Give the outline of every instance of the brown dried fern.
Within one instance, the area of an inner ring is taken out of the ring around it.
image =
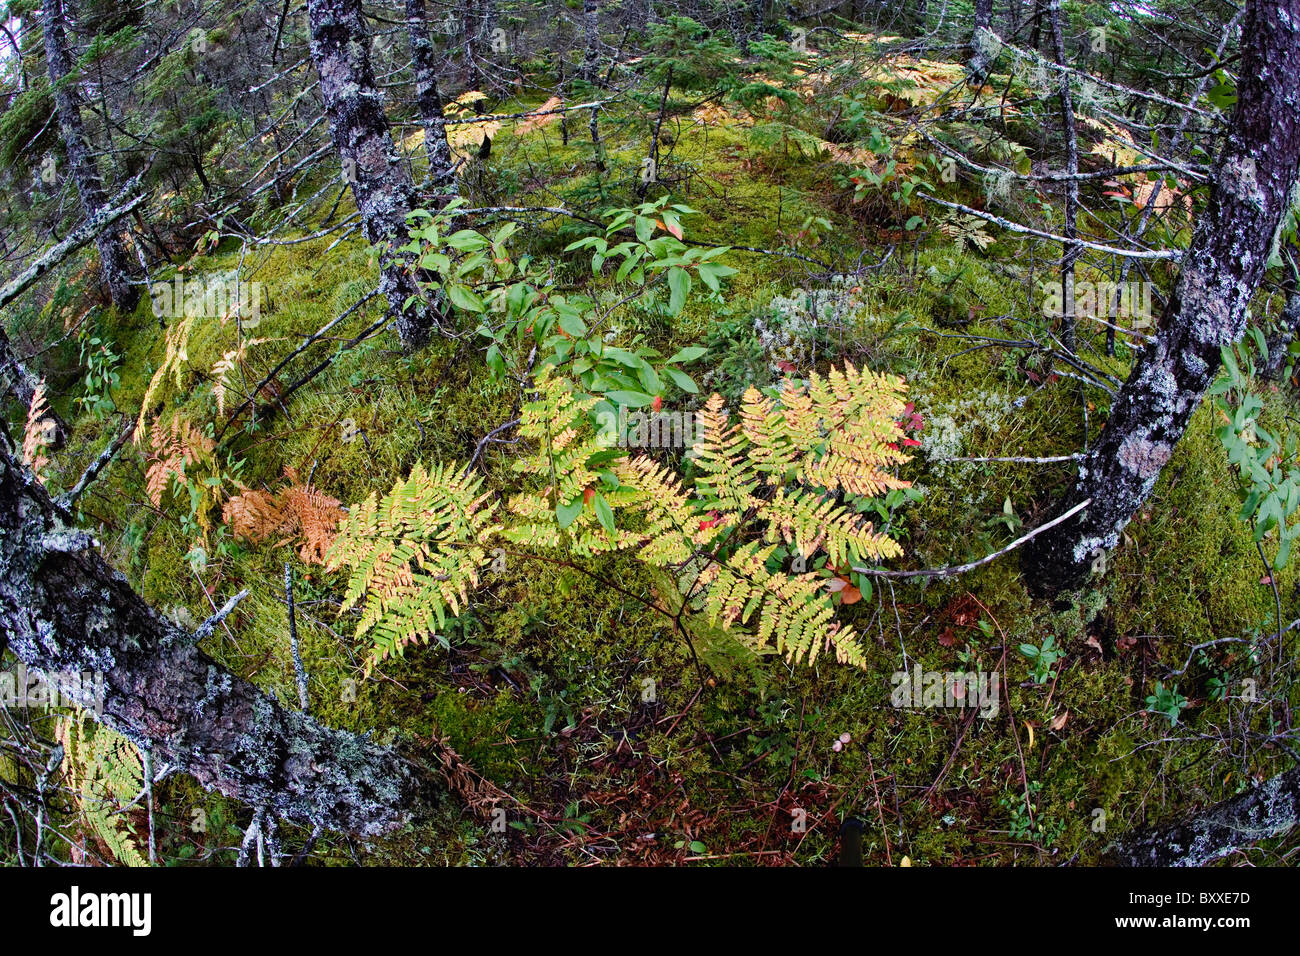
[[[45,484],[44,468],[51,462],[45,453],[51,445],[52,437],[50,431],[53,424],[45,397],[45,385],[42,380],[35,387],[25,423],[22,450],[23,461],[33,472],[40,483]]]
[[[286,478],[291,482],[274,494],[256,489],[247,489],[229,499],[223,507],[223,519],[230,527],[233,535],[258,543],[277,536],[277,545],[297,543],[299,556],[307,563],[324,564],[326,553],[337,535],[338,523],[345,515],[340,502],[309,485],[300,483],[293,469],[286,468]]]

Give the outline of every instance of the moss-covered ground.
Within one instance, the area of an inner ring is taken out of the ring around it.
[[[189,502],[172,496],[155,508],[144,493],[144,452],[133,447],[82,503],[109,553],[152,604],[195,622],[242,587],[252,593],[206,643],[213,656],[285,701],[295,700],[281,568],[292,563],[314,714],[324,722],[415,746],[436,736],[509,797],[503,821],[471,811],[449,794],[441,815],[367,847],[325,834],[311,852],[319,863],[626,863],[708,861],[817,865],[831,861],[841,820],[853,814],[867,822],[866,862],[923,865],[1090,863],[1124,829],[1226,797],[1280,767],[1277,753],[1229,747],[1224,728],[1242,723],[1240,700],[1216,700],[1211,680],[1248,676],[1237,644],[1212,647],[1174,678],[1195,645],[1276,626],[1274,600],[1207,406],[1198,413],[1151,497],[1091,589],[1053,604],[1030,600],[1013,555],[952,579],[883,581],[842,615],[868,637],[869,668],[788,666],[777,657],[708,668],[703,684],[670,624],[620,592],[650,593],[655,583],[630,555],[585,563],[585,571],[519,559],[487,578],[467,611],[436,641],[366,675],[352,620],[336,614],[344,580],[300,560],[292,547],[232,540],[212,508],[201,531],[185,521]],[[687,219],[688,239],[740,247],[724,260],[739,269],[720,304],[696,298],[671,322],[629,304],[619,333],[667,350],[702,342],[712,349],[696,370],[705,386],[730,394],[777,378],[776,359],[800,371],[844,360],[905,374],[925,428],[906,474],[925,494],[895,517],[906,569],[961,563],[998,549],[1043,519],[1072,474],[1069,463],[950,462],[953,457],[1065,455],[1080,450],[1104,422],[1104,393],[1058,376],[1034,349],[970,338],[1022,339],[1037,308],[1031,280],[1055,268],[1014,235],[982,248],[903,223],[925,208],[876,196],[855,204],[840,164],[697,112],[694,94],[673,94],[654,197],[666,189],[700,213]],[[248,486],[278,488],[287,467],[346,504],[386,490],[417,461],[466,461],[483,435],[511,418],[518,387],[492,378],[476,340],[440,340],[408,356],[387,332],[341,352],[329,368],[257,421],[244,414],[219,446],[224,469]],[[237,269],[270,292],[241,374],[253,383],[302,340],[373,289],[375,270],[362,242],[325,239],[244,249],[230,239],[185,263],[191,275]],[[563,144],[559,123],[496,139],[490,160],[465,172],[466,194],[483,205],[596,207],[631,203],[645,149],[644,117],[603,116],[606,172],[596,172],[584,115]],[[229,863],[250,811],[174,777],[160,791],[164,858]],[[83,322],[117,351],[113,407],[134,417],[164,350],[164,333],[147,300],[130,316],[97,309]],[[981,670],[1002,676],[1002,706],[987,720],[964,709],[895,709],[889,677],[908,663],[933,671]],[[196,324],[180,376],[161,389],[165,408],[221,429],[211,369],[236,343],[236,328],[213,319]],[[50,480],[67,484],[108,441],[116,419],[72,403],[85,385],[61,382],[73,435]],[[846,260],[870,267],[839,289],[850,305],[779,342],[756,331],[777,329],[810,293],[830,287],[814,261]],[[547,217],[523,232],[525,246],[574,284],[592,281],[583,261],[560,251],[584,226]],[[373,300],[292,364],[275,384],[282,389],[382,315]],[[1145,708],[1155,680],[1175,683],[1190,702],[1176,725]],[[1052,677],[1037,683],[1019,646],[1051,639],[1064,652]],[[492,444],[481,460],[490,488],[511,488],[511,444]],[[54,328],[79,316],[67,293],[29,321]],[[1295,615],[1295,570],[1275,573],[1286,621]],[[1122,338],[1116,358],[1093,357],[1121,379],[1131,358]],[[1289,395],[1269,392],[1266,409],[1277,420],[1293,409]],[[75,337],[55,357],[71,370],[79,366]],[[1286,852],[1286,845],[1251,851],[1262,861]],[[205,834],[190,826],[200,808],[211,825]]]

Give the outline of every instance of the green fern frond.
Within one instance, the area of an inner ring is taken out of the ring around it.
[[[369,636],[373,646],[368,668],[390,656],[402,656],[407,645],[425,641],[469,604],[469,591],[479,585],[478,571],[487,559],[486,543],[501,527],[491,522],[497,503],[488,503],[491,493],[479,494],[483,479],[465,474],[455,463],[428,471],[418,462],[407,479],[399,482],[381,499],[375,494],[350,510],[326,556],[327,569],[350,568],[350,575],[342,612],[365,603],[356,638]]]
[[[120,811],[138,798],[144,787],[143,763],[137,750],[130,741],[106,727],[95,724],[79,716],[67,715],[59,718],[55,734],[64,748],[67,782],[83,821],[114,860],[126,866],[141,867],[150,865],[139,849],[135,832],[128,815]]]

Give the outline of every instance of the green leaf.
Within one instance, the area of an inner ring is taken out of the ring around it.
[[[630,407],[641,407],[652,404],[654,397],[641,392],[628,390],[614,390],[606,393],[606,398],[613,402]]]
[[[671,357],[666,360],[666,364],[687,363],[692,362],[707,354],[708,349],[700,346],[689,346],[679,350]]]
[[[613,512],[608,503],[602,494],[596,493],[593,499],[593,504],[596,516],[602,526],[609,532],[613,533],[615,529]]]
[[[647,392],[653,395],[662,392],[663,385],[655,371],[648,363],[643,363],[637,370],[638,378],[641,384]]]
[[[701,280],[707,287],[716,292],[720,290],[719,279],[738,273],[737,269],[721,264],[709,262],[702,262],[697,270]]]
[[[578,516],[582,512],[584,504],[582,495],[579,495],[574,501],[567,504],[562,503],[556,506],[556,511],[557,521],[562,529],[568,528]]]
[[[455,306],[463,310],[478,313],[485,312],[485,306],[481,298],[466,286],[458,284],[452,284],[447,287],[448,295]]]
[[[581,317],[575,313],[566,310],[559,315],[559,326],[563,331],[576,338],[585,336],[587,328]]]
[[[684,269],[675,266],[669,269],[667,278],[670,289],[669,313],[673,315],[679,314],[684,305],[691,286],[691,277]]]
[[[669,367],[663,369],[664,374],[679,388],[684,391],[693,394],[698,394],[698,387],[691,377],[682,371]]]

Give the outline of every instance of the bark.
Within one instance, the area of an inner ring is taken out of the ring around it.
[[[425,147],[429,165],[429,180],[439,209],[459,194],[455,175],[455,164],[447,139],[442,97],[439,89],[433,45],[428,32],[425,0],[406,0],[405,7],[412,65],[415,74],[416,102],[425,135]]]
[[[202,786],[305,825],[375,837],[399,825],[429,803],[428,777],[392,750],[374,745],[357,735],[328,728],[301,713],[286,710],[276,700],[222,667],[198,648],[196,636],[151,609],[99,555],[89,534],[69,527],[61,507],[14,458],[7,437],[0,435],[0,637],[27,667],[48,673],[103,673],[102,721],[162,761],[192,775]],[[88,709],[97,702],[81,699]]]
[[[42,25],[48,72],[60,131],[67,159],[86,217],[92,220],[108,204],[97,164],[92,154],[82,118],[68,47],[61,0],[46,0],[42,5]],[[140,289],[131,282],[129,264],[120,233],[107,225],[94,237],[101,261],[101,271],[114,305],[123,312],[132,310],[140,298]]]
[[[1082,585],[1097,554],[1115,547],[1135,511],[1145,501],[1219,369],[1221,347],[1237,341],[1244,331],[1249,302],[1261,279],[1272,243],[1295,183],[1300,155],[1300,0],[1248,0],[1237,103],[1215,170],[1213,194],[1195,233],[1154,343],[1145,348],[1113,405],[1103,433],[1081,465],[1077,481],[1057,514],[1090,497],[1093,503],[1079,515],[1036,539],[1023,553],[1027,583],[1040,595]]]
[[[1119,865],[1137,867],[1190,867],[1203,866],[1235,850],[1260,840],[1284,834],[1300,820],[1300,767],[1270,779],[1255,789],[1214,806],[1197,816],[1176,824],[1144,829],[1122,838],[1108,850],[1110,859]]]
[[[1288,348],[1300,333],[1300,285],[1296,285],[1290,292],[1280,317],[1280,330],[1267,340],[1269,354],[1260,372],[1260,377],[1269,380],[1277,380],[1287,363]]]
[[[1077,237],[1077,212],[1079,203],[1078,166],[1079,161],[1076,129],[1069,75],[1063,68],[1059,80],[1059,100],[1065,141],[1068,178],[1065,185],[1064,234],[1070,239]],[[1073,351],[1075,342],[1075,264],[1083,251],[1079,243],[1066,243],[1061,264],[1061,279],[1063,287],[1064,312],[1061,318],[1061,341],[1067,351]],[[1055,62],[1065,68],[1066,60],[1060,14],[1060,0],[1052,0],[1049,9],[1050,25]]]
[[[728,0],[726,11],[726,16],[728,31],[737,45],[742,55],[748,56],[749,52],[749,36],[742,22],[743,0]]]
[[[977,87],[984,84],[993,55],[993,44],[989,33],[991,29],[993,0],[975,0],[975,20],[971,43],[971,56],[968,64],[969,82]]]
[[[583,0],[584,56],[579,77],[587,83],[594,83],[598,75],[599,49],[599,7],[598,0]]]
[[[310,0],[308,7],[310,27],[310,54],[317,73],[334,143],[363,222],[367,240],[381,248],[379,291],[387,297],[389,314],[406,349],[426,344],[436,323],[436,313],[423,298],[407,258],[395,250],[410,239],[405,217],[414,207],[415,190],[411,176],[396,151],[371,65],[360,0]]]
[[[625,14],[628,24],[634,32],[641,34],[646,31],[650,20],[651,6],[651,0],[630,0],[625,7]]]

